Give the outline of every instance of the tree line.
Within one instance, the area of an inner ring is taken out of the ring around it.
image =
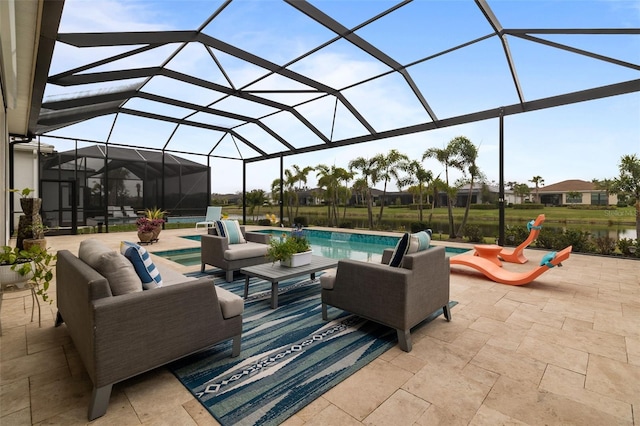
[[[413,159],[393,148],[387,154],[377,154],[371,157],[358,157],[350,161],[347,169],[323,164],[312,167],[308,166],[303,168],[293,164],[292,169],[284,169],[284,179],[274,179],[271,185],[271,198],[279,204],[282,189],[284,209],[290,220],[297,217],[300,204],[300,192],[305,190],[309,175],[315,172],[319,187],[313,195],[325,201],[329,226],[338,226],[340,220],[346,218],[346,207],[353,196],[358,204],[363,203],[367,209],[368,227],[373,230],[382,219],[388,185],[393,182],[401,192],[405,188],[412,195],[417,206],[419,222],[424,222],[423,212],[425,205],[430,205],[429,224],[432,219],[433,210],[438,202],[438,193],[445,192],[450,234],[451,239],[461,234],[467,222],[474,188],[488,183],[486,177],[477,164],[479,148],[463,135],[452,139],[442,148],[429,148],[422,155],[421,160]],[[623,156],[619,165],[620,176],[612,179],[593,180],[596,189],[605,190],[607,197],[611,192],[634,203],[636,208],[636,228],[640,236],[640,160],[636,154]],[[460,225],[455,228],[453,210],[458,191],[465,185],[469,185],[465,209]],[[246,194],[247,204],[252,214],[269,199],[264,190],[257,189]],[[505,186],[523,201],[532,191],[527,183],[506,182]],[[427,159],[434,159],[443,165],[444,176],[426,169],[422,162]],[[382,193],[376,216],[374,209],[372,190],[376,185],[382,185]],[[539,189],[544,183],[542,176],[534,176],[529,182],[534,183],[536,202],[540,202]],[[451,183],[449,173],[452,169],[462,173],[462,177]]]

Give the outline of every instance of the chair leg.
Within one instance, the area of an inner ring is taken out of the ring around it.
[[[406,352],[410,352],[412,349],[412,342],[410,332],[410,330],[401,330],[397,329],[397,334],[399,345],[402,350]]]
[[[234,272],[233,270],[230,270],[226,271],[226,281],[228,282],[232,282],[233,280]]]
[[[58,311],[56,315],[55,323],[54,325],[55,327],[59,327],[63,322],[64,324],[64,318],[63,320],[62,316],[59,311]]]
[[[241,335],[238,335],[233,337],[233,342],[232,357],[236,357],[240,355],[241,349]]]
[[[95,419],[104,415],[108,407],[111,392],[112,388],[112,383],[99,388],[94,387],[88,413],[88,419],[91,421]]]
[[[325,321],[329,320],[328,319],[327,305],[323,302],[322,305],[322,319]]]
[[[449,322],[451,321],[451,313],[448,304],[443,306],[443,311],[445,319]]]
[[[201,265],[201,273],[204,273],[205,269],[205,265],[203,262]]]

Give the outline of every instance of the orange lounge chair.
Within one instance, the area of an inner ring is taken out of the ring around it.
[[[530,245],[533,241],[537,239],[545,219],[545,214],[540,214],[536,219],[527,223],[527,228],[529,229],[530,233],[526,240],[512,250],[504,249],[497,255],[503,260],[507,262],[523,264],[529,260],[523,254],[524,249]]]
[[[568,259],[572,250],[572,246],[569,246],[558,252],[551,252],[544,256],[538,267],[526,272],[515,272],[509,271],[497,265],[488,259],[471,255],[460,255],[454,256],[449,259],[451,265],[460,265],[470,267],[479,271],[493,281],[504,284],[513,285],[523,285],[529,283],[548,270],[555,266],[562,266],[561,262]]]

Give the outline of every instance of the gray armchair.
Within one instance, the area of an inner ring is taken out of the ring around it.
[[[241,226],[241,231],[244,237],[247,242],[240,244],[229,244],[227,238],[218,236],[215,231],[215,228],[209,228],[207,235],[202,235],[201,240],[201,272],[204,272],[206,264],[217,267],[226,272],[225,278],[227,282],[233,281],[233,273],[241,268],[255,265],[270,262],[269,258],[266,256],[271,235],[257,232],[245,232],[245,228]]]
[[[388,266],[393,250],[384,250],[382,264],[377,264],[347,259],[339,261],[335,275],[325,274],[321,278],[322,317],[327,320],[327,306],[330,305],[376,322],[396,329],[400,348],[409,353],[412,348],[410,329],[424,320],[442,307],[447,322],[452,318],[449,309],[449,260],[445,257],[445,247],[433,247],[425,251],[404,255],[402,267],[397,268]]]

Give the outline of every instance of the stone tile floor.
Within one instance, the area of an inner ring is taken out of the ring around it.
[[[411,354],[394,347],[289,419],[285,425],[358,425],[487,425],[510,424],[640,425],[640,261],[574,254],[561,267],[552,269],[527,286],[517,287],[492,283],[474,271],[459,266],[451,276],[451,298],[460,303],[452,309],[453,320],[449,324],[441,318],[412,331],[414,345]],[[54,329],[55,304],[42,306],[42,327],[30,320],[30,298],[13,295],[1,305],[2,333],[0,340],[0,425],[40,424],[85,424],[91,384],[64,326]],[[107,414],[93,424],[137,424],[218,424],[165,367],[148,372],[114,386]],[[206,232],[201,229],[163,230],[160,241],[148,248],[152,251],[191,247],[200,244],[178,236]],[[76,250],[85,236],[47,237],[50,248]],[[116,249],[122,239],[137,241],[134,233],[93,234]],[[508,268],[522,271],[536,266],[544,251],[526,250],[531,262],[525,265],[504,264]],[[155,256],[155,261],[185,272],[197,270],[199,266],[183,267]]]

